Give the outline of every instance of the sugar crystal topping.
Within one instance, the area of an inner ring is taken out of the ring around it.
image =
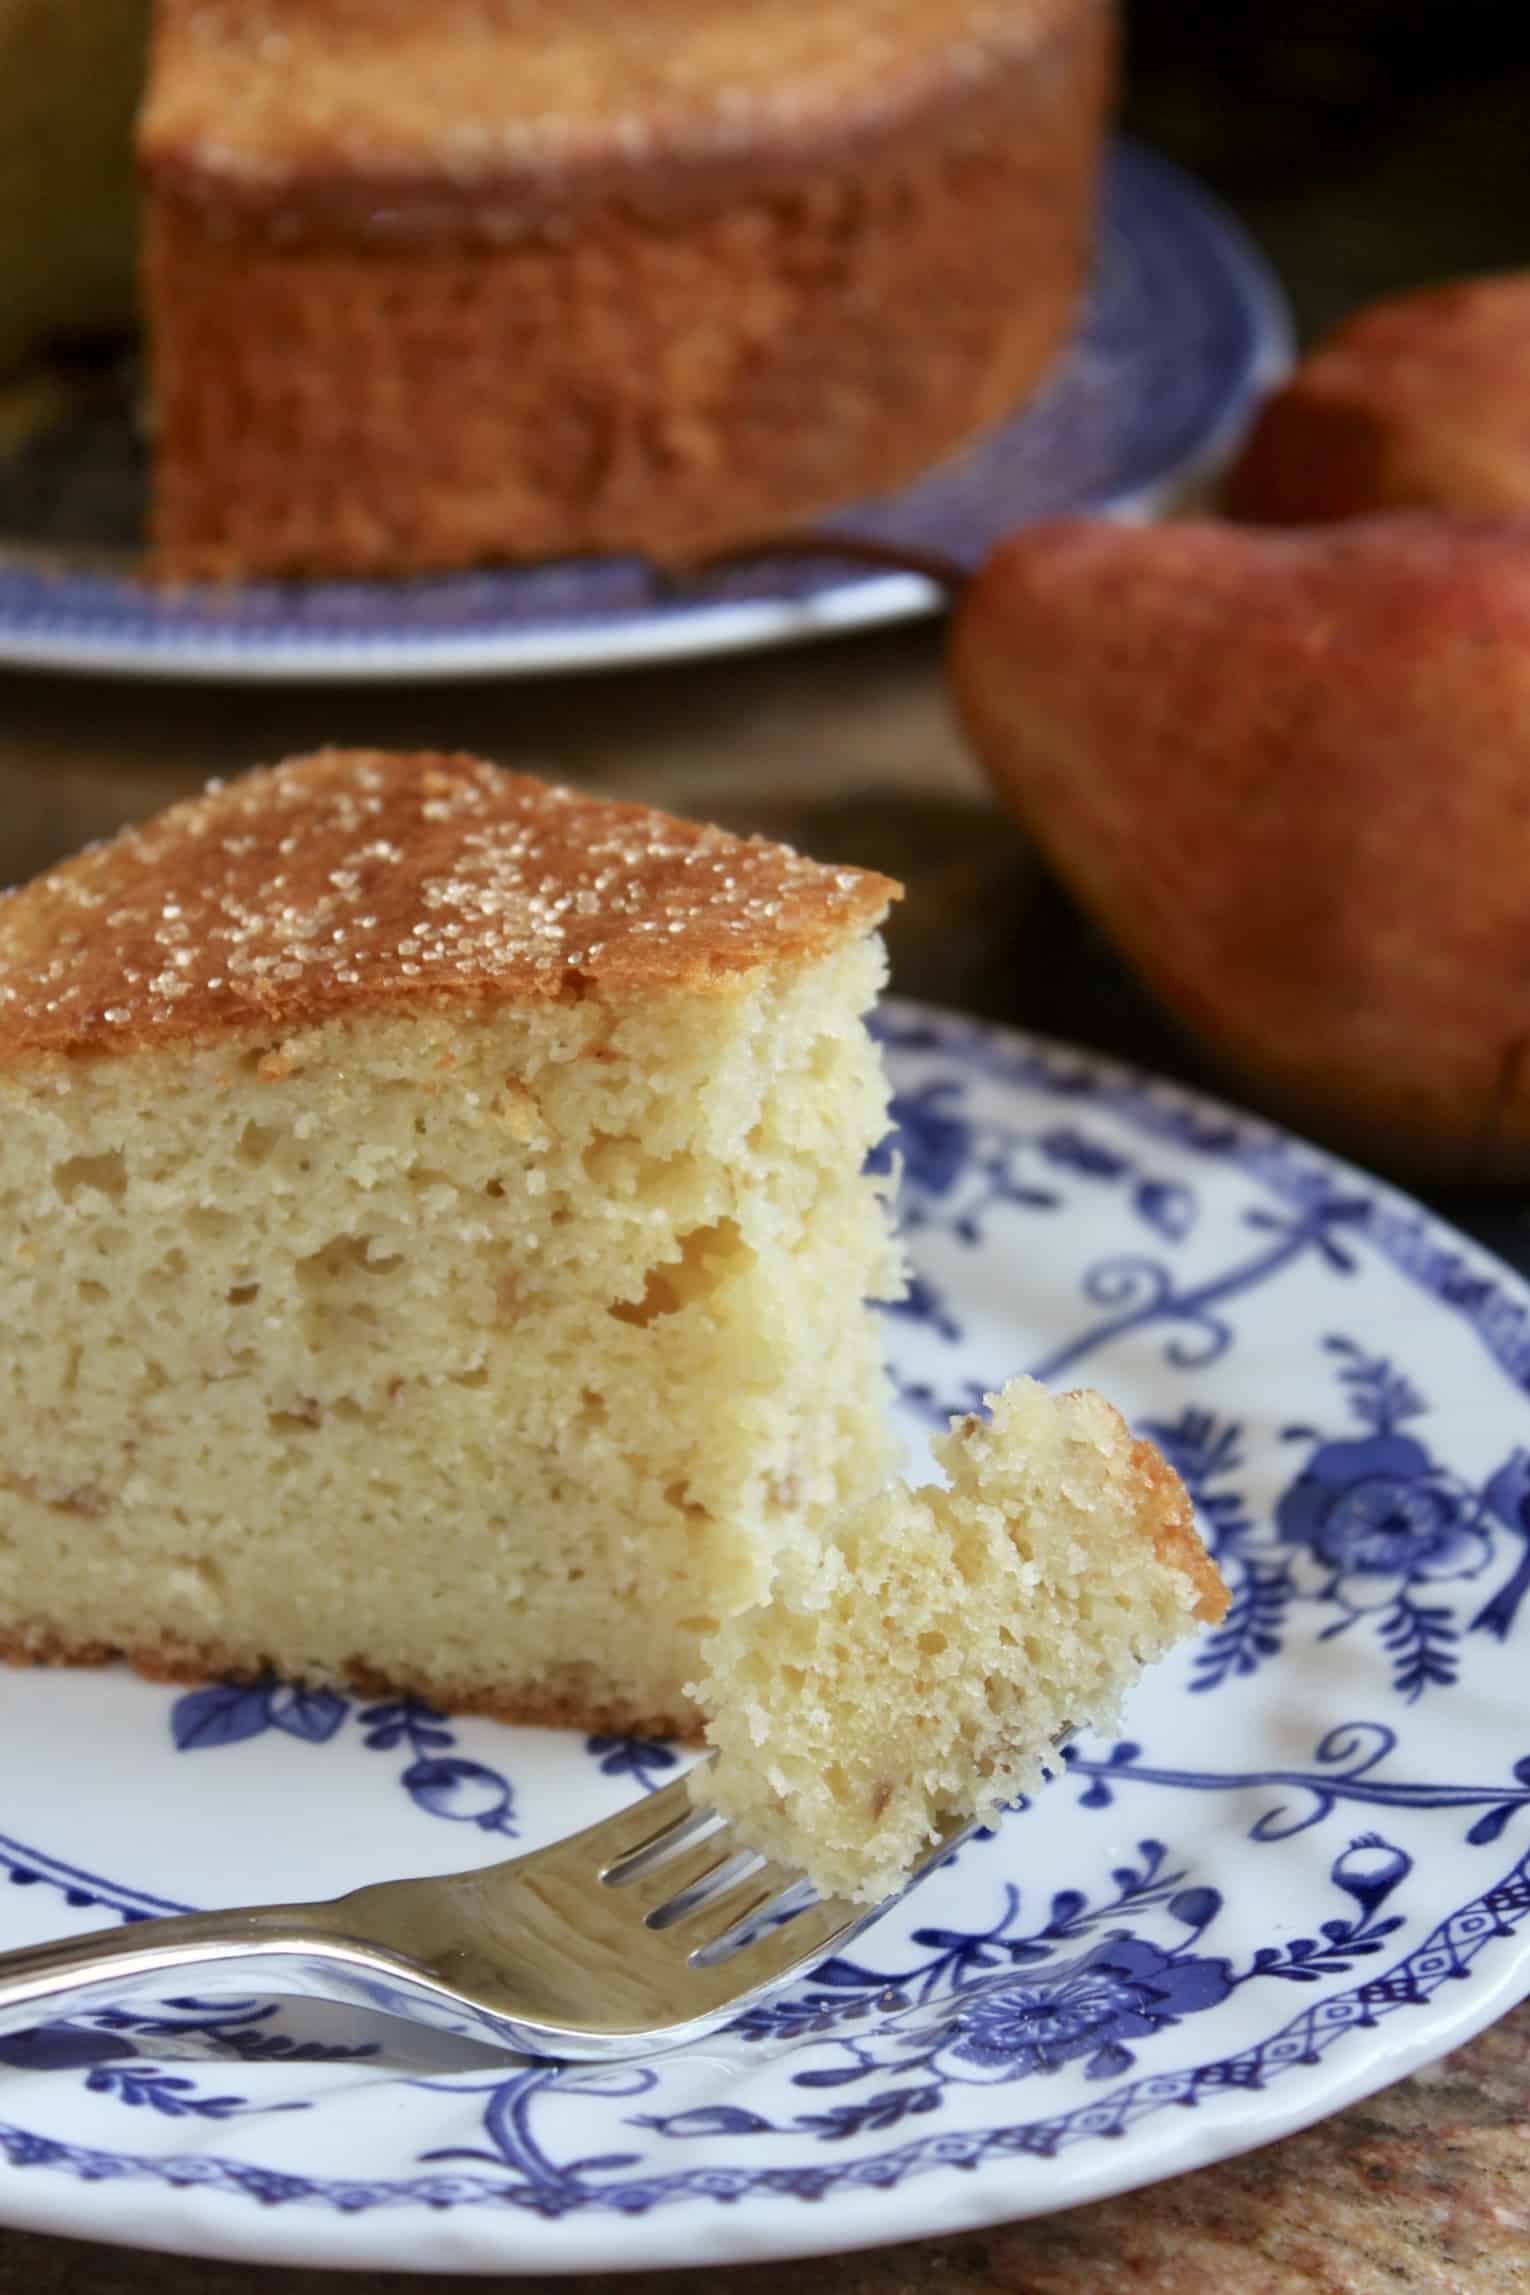
[[[417,165],[462,183],[506,173],[555,171],[597,154],[637,164],[673,152],[730,152],[761,136],[796,134],[880,110],[910,88],[978,79],[1011,57],[1028,55],[1078,0],[759,0],[747,8],[700,0],[393,0],[162,0],[156,66],[142,132],[149,163],[166,152],[190,152],[227,181],[336,165],[391,173]]]
[[[422,1002],[508,1000],[712,980],[870,928],[897,888],[877,875],[815,864],[782,846],[559,788],[463,756],[327,750],[223,784],[70,861],[0,902],[0,1041],[15,1049],[108,1049],[113,1043],[210,1033],[245,1019],[294,1022],[353,1009]]]

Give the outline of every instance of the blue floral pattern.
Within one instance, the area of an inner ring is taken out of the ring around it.
[[[1062,2203],[1183,2161],[1185,2120],[1241,2127],[1251,2098],[1352,2082],[1379,2025],[1433,2047],[1530,1983],[1530,1738],[1520,1696],[1530,1570],[1530,1308],[1524,1288],[1414,1208],[1284,1139],[1083,1058],[893,1006],[885,1017],[917,1287],[888,1330],[913,1421],[976,1399],[1026,1360],[1099,1379],[1176,1460],[1233,1594],[1225,1623],[1131,1704],[1131,1734],[1069,1745],[1053,1786],[951,1861],[845,1956],[743,2018],[705,2053],[593,2071],[498,2063],[414,2073],[389,2058],[379,2028],[348,2050],[266,2001],[171,2001],[147,2018],[109,2011],[0,2045],[0,2149],[20,2192],[190,2182],[231,2210],[400,2225],[399,2259],[430,2261],[425,2222],[458,2210],[480,2266],[527,2267],[518,2224],[588,2241],[580,2260],[665,2260],[689,2251],[703,2214],[738,2209],[764,2254],[792,2211],[878,2199],[888,2232],[934,2226],[952,2177],[992,2175],[991,2212]],[[143,1751],[168,1794],[311,1776],[318,1806],[335,1778],[370,1811],[461,1825],[490,1855],[563,1829],[675,1774],[676,1751],[612,1736],[555,1741],[443,1716],[409,1698],[364,1702],[269,1682],[132,1694],[159,1734]],[[171,1910],[196,1861],[145,1855],[134,1887],[47,1847],[19,1771],[0,1788],[0,1899],[29,1909],[14,1930]],[[407,2097],[405,2145],[358,2173],[341,2134],[357,2084],[392,2083]],[[1000,1302],[1011,1282],[1046,1302],[1033,1330]],[[0,1675],[0,1738],[28,1710]]]
[[[356,1714],[367,1750],[408,1756],[397,1781],[419,1810],[428,1814],[514,1838],[516,1831],[513,1788],[498,1770],[455,1754],[456,1736],[446,1717],[415,1697],[407,1696],[360,1709]],[[177,1697],[169,1712],[170,1731],[177,1750],[184,1753],[239,1745],[272,1729],[316,1746],[329,1744],[354,1711],[353,1701],[335,1692],[282,1684],[269,1677],[256,1682],[222,1681]]]
[[[1461,1635],[1473,1629],[1505,1635],[1527,1586],[1523,1555],[1492,1601],[1482,1608],[1475,1584],[1492,1568],[1502,1528],[1523,1529],[1528,1457],[1519,1447],[1476,1488],[1436,1458],[1406,1423],[1428,1416],[1424,1395],[1386,1356],[1368,1354],[1350,1337],[1334,1334],[1323,1345],[1335,1359],[1351,1416],[1364,1431],[1352,1437],[1290,1426],[1284,1438],[1309,1448],[1305,1461],[1262,1525],[1250,1514],[1232,1480],[1241,1468],[1241,1429],[1190,1406],[1173,1422],[1150,1422],[1148,1429],[1183,1476],[1199,1508],[1209,1544],[1233,1592],[1228,1616],[1195,1653],[1195,1688],[1204,1692],[1251,1673],[1281,1652],[1293,1603],[1317,1603],[1328,1613],[1321,1630],[1325,1640],[1369,1624],[1388,1653],[1395,1689],[1410,1702],[1457,1681]]]
[[[676,1767],[677,1757],[667,1745],[623,1736],[595,1735],[586,1739],[586,1750],[596,1760],[601,1774],[609,1777],[632,1778],[646,1794],[656,1791]]]

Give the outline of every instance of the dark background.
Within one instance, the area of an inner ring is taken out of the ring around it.
[[[1530,0],[1129,0],[1124,124],[1214,186],[1242,214],[1286,281],[1305,335],[1324,327],[1369,295],[1466,271],[1530,265]]]

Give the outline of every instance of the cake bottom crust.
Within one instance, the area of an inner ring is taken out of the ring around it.
[[[478,1715],[504,1723],[569,1729],[592,1735],[618,1735],[701,1744],[701,1716],[692,1708],[679,1713],[645,1713],[619,1701],[608,1701],[573,1684],[467,1685],[413,1675],[406,1678],[382,1673],[360,1658],[348,1661],[337,1685],[369,1698],[411,1694],[443,1712]],[[45,1626],[35,1629],[0,1629],[0,1662],[18,1666],[100,1667],[121,1660],[149,1681],[190,1684],[221,1679],[252,1681],[275,1669],[255,1666],[213,1646],[193,1648],[173,1641],[121,1648],[98,1642],[72,1643]]]

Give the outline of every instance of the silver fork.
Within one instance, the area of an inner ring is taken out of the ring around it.
[[[730,1827],[710,1809],[697,1808],[683,1780],[550,1847],[473,1871],[373,1884],[326,1902],[175,1915],[0,1955],[0,2035],[146,1997],[162,2001],[193,1984],[322,1998],[383,2013],[521,2053],[587,2062],[629,2057],[684,2045],[730,2021],[848,1942],[889,1908],[818,1898],[801,1877],[736,1845]],[[948,1855],[970,1828],[951,1826],[914,1878]]]

